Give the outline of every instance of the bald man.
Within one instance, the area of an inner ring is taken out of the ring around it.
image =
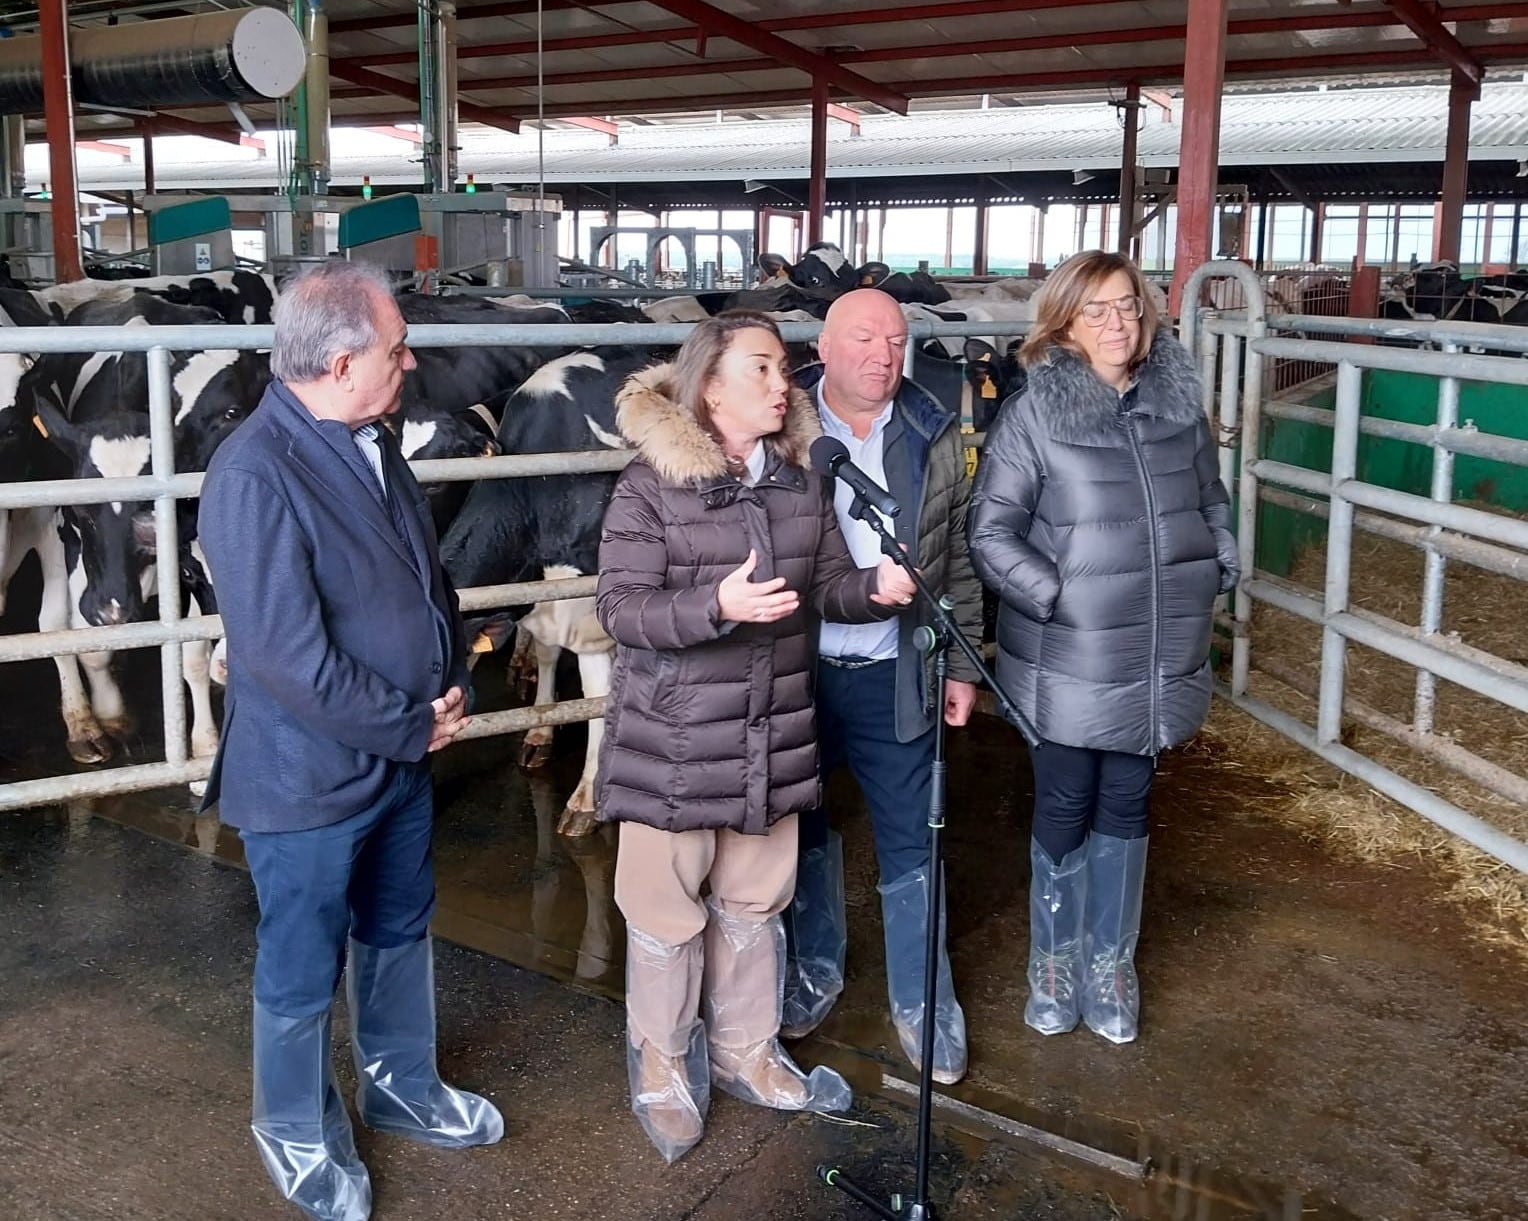
[[[921,1055],[926,931],[929,906],[928,808],[934,745],[934,667],[913,646],[913,633],[930,618],[928,608],[916,600],[898,618],[870,625],[822,624],[816,689],[823,780],[845,762],[860,785],[872,820],[880,877],[891,1016],[901,1046],[916,1068]],[[965,524],[970,491],[957,417],[901,374],[909,336],[898,303],[877,289],[860,289],[839,298],[830,309],[817,347],[822,362],[799,371],[797,381],[816,398],[824,433],[846,445],[852,462],[895,496],[903,512],[885,522],[915,558],[934,593],[951,595],[961,632],[980,647],[981,591],[967,554]],[[843,986],[846,928],[841,842],[821,809],[801,818],[797,896],[787,921],[789,950],[783,1035],[801,1037],[822,1022]],[[954,994],[947,955],[941,943],[933,1077],[946,1085],[959,1080],[967,1068],[964,1016]],[[952,650],[943,716],[949,726],[965,725],[974,703],[977,674],[961,652]],[[853,493],[839,481],[834,500],[843,534],[859,566],[874,566],[880,558],[878,535],[848,513]]]

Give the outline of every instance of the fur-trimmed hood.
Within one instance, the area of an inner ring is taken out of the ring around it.
[[[616,423],[622,435],[665,482],[678,485],[696,483],[709,484],[728,477],[727,458],[720,444],[687,410],[671,398],[672,363],[648,368],[629,377],[616,395]],[[793,385],[782,431],[763,439],[771,452],[782,462],[798,468],[807,468],[809,446],[821,433],[820,417],[810,395]]]
[[[1114,433],[1122,410],[1188,425],[1203,413],[1200,379],[1188,353],[1178,341],[1164,331],[1158,331],[1145,361],[1137,368],[1135,385],[1123,395],[1099,379],[1083,359],[1065,347],[1050,346],[1043,361],[1029,369],[1025,396],[1049,433],[1065,443],[1084,443],[1101,440]]]

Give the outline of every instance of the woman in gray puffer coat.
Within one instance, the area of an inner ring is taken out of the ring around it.
[[[1207,715],[1211,694],[1209,659],[1213,602],[1239,579],[1227,492],[1217,476],[1216,455],[1191,358],[1158,324],[1156,306],[1140,270],[1122,256],[1096,251],[1075,256],[1055,272],[1037,299],[1037,320],[1019,355],[1028,372],[1027,389],[1002,407],[977,470],[968,522],[971,558],[981,578],[1000,596],[998,676],[1044,741],[1032,754],[1036,796],[1031,851],[1031,942],[1025,1022],[1045,1035],[1070,1031],[1079,1020],[1112,1043],[1129,1042],[1138,1030],[1139,986],[1133,962],[1139,930],[1148,834],[1147,803],[1158,753],[1193,736]]]
[[[634,1114],[665,1157],[672,1162],[701,1139],[711,1084],[758,1104],[786,1109],[843,1110],[851,1103],[848,1083],[826,1066],[805,1077],[778,1045],[785,935],[780,916],[796,889],[797,815],[820,804],[809,612],[837,621],[862,622],[889,617],[915,593],[912,581],[887,559],[876,569],[857,569],[840,532],[830,491],[805,464],[809,444],[821,431],[815,404],[791,382],[784,343],[769,317],[749,311],[729,311],[697,325],[673,362],[632,376],[617,395],[617,424],[640,453],[618,480],[602,526],[597,616],[617,645],[596,789],[599,817],[621,823],[614,896],[627,922],[628,1061]]]

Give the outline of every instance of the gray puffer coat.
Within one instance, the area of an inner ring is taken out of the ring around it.
[[[1027,389],[1003,406],[978,466],[968,524],[971,558],[981,578],[1000,595],[998,677],[1044,739],[1072,746],[1152,756],[1192,736],[1204,721],[1211,697],[1210,653],[1212,601],[1240,578],[1227,493],[1217,475],[1215,449],[1201,403],[1199,382],[1187,352],[1170,335],[1159,334],[1131,389],[1121,395],[1097,378],[1083,359],[1058,346],[1030,373]]]
[[[806,394],[794,389],[782,433],[766,439],[765,470],[753,487],[728,474],[723,450],[692,416],[668,397],[668,365],[634,375],[617,395],[617,425],[641,455],[623,471],[607,508],[600,547],[597,616],[617,646],[596,785],[596,805],[602,821],[635,821],[667,830],[728,829],[761,835],[782,816],[815,808],[820,802],[809,611],[840,623],[887,619],[894,611],[868,601],[877,586],[876,569],[857,569],[842,537],[830,494],[821,477],[804,467],[810,442],[821,432],[816,409]],[[737,624],[720,618],[718,584],[746,560],[750,549],[757,551],[756,583],[780,576],[802,597],[797,612],[772,624]]]

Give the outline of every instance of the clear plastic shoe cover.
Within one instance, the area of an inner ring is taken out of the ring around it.
[[[251,1124],[257,1150],[270,1176],[285,1198],[319,1221],[368,1221],[371,1204],[370,1177],[356,1150],[350,1120],[335,1081],[330,1054],[330,1013],[296,1019],[274,1014],[256,1002],[253,1035],[254,1095]]]
[[[1024,1023],[1044,1035],[1070,1032],[1078,1024],[1082,968],[1082,934],[1088,875],[1088,848],[1086,842],[1055,863],[1038,841],[1032,839],[1030,850],[1032,873],[1030,892],[1030,949],[1027,972],[1029,991],[1024,1013]]]
[[[918,868],[879,888],[882,900],[889,999],[892,1019],[903,1052],[915,1067],[921,1066],[924,1010],[924,984],[929,894],[927,871]],[[964,1013],[955,996],[941,918],[936,995],[933,1078],[942,1084],[953,1084],[964,1076],[967,1066],[967,1040]]]
[[[787,953],[781,1025],[781,1035],[787,1038],[803,1038],[824,1021],[845,986],[847,927],[842,838],[830,830],[825,844],[801,854],[794,899],[783,915],[786,932]]]
[[[702,939],[698,936],[675,946],[627,925],[628,1066],[632,1112],[658,1151],[670,1164],[680,1158],[701,1139],[710,1102],[710,1074],[704,1026],[698,1019],[702,969]]]
[[[784,1110],[828,1112],[846,1111],[852,1103],[852,1089],[841,1075],[824,1065],[804,1074],[778,1043],[785,962],[785,932],[779,915],[762,921],[727,914],[712,896],[707,898],[709,917],[705,933],[704,980],[703,991],[712,1080],[716,1088],[754,1104]]]
[[[637,1043],[640,1036],[628,1025],[628,1066],[632,1112],[649,1139],[669,1164],[678,1160],[701,1140],[710,1099],[710,1080],[704,1026],[697,1020],[692,1027],[682,1055],[670,1055],[652,1042]]]
[[[1135,1040],[1139,1027],[1140,987],[1133,960],[1139,936],[1148,837],[1127,840],[1095,833],[1088,843],[1088,886],[1086,928],[1084,949],[1085,973],[1082,992],[1082,1017],[1088,1028],[1112,1043],[1121,1044]]]
[[[379,949],[351,939],[347,989],[353,1029],[353,1050],[358,1080],[357,1108],[363,1121],[370,1127],[435,1146],[453,1148],[492,1144],[503,1138],[504,1126],[501,1114],[486,1098],[451,1087],[442,1081],[436,1067],[436,1021],[431,938],[427,937],[405,946]]]

